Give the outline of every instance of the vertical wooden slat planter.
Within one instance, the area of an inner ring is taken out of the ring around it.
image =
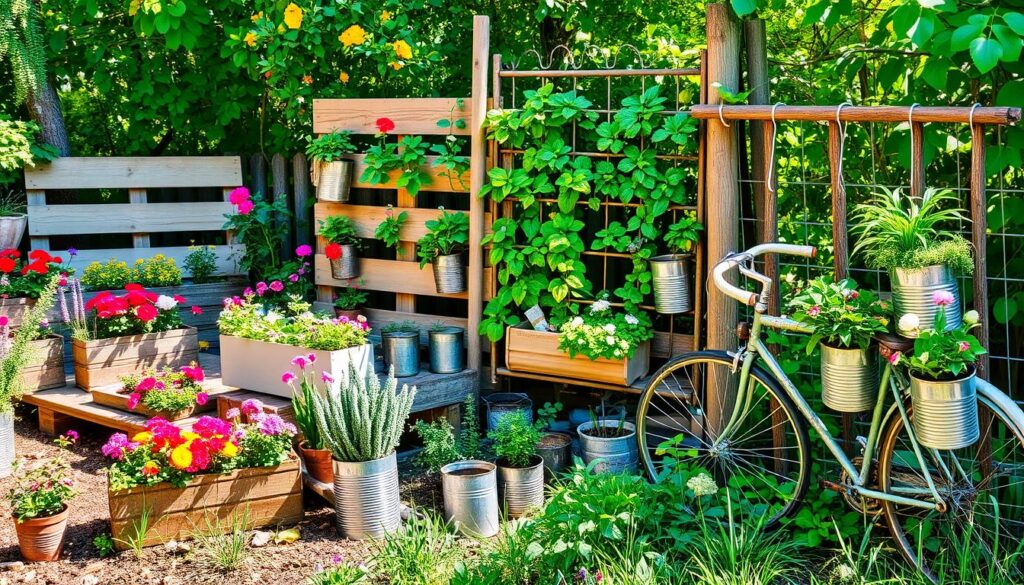
[[[645,342],[636,348],[633,357],[619,360],[601,359],[593,360],[581,355],[572,358],[558,349],[558,333],[533,330],[527,322],[507,328],[506,366],[510,371],[515,371],[550,375],[588,381],[627,386],[646,374],[649,368],[650,342]]]
[[[240,469],[227,474],[196,476],[186,487],[178,488],[166,483],[118,491],[108,491],[111,531],[116,547],[121,550],[128,548],[128,541],[141,536],[144,547],[190,538],[196,534],[208,534],[211,528],[219,528],[226,533],[232,529],[232,523],[246,519],[245,530],[270,526],[297,524],[303,517],[301,472],[298,457],[292,454],[287,462],[275,467]],[[148,511],[148,528],[142,536],[138,534],[139,523],[144,511]]]
[[[65,386],[66,382],[64,351],[64,339],[59,335],[53,334],[29,343],[30,361],[20,372],[21,379],[26,393],[41,390]]]
[[[190,327],[163,332],[85,341],[73,339],[72,346],[76,384],[86,390],[118,384],[122,376],[141,373],[148,368],[158,369],[166,367],[176,368],[198,360],[198,341],[196,328]]]

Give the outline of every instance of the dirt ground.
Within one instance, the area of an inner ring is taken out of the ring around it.
[[[109,519],[103,458],[99,449],[112,431],[84,424],[77,428],[82,440],[72,448],[71,463],[79,494],[72,502],[65,548],[61,560],[52,563],[22,564],[7,496],[11,485],[11,479],[0,480],[5,520],[0,528],[0,585],[17,583],[98,585],[105,584],[143,585],[226,584],[268,583],[281,584],[300,584],[319,566],[330,564],[335,555],[358,563],[367,557],[370,544],[342,539],[335,533],[333,509],[327,502],[307,491],[305,499],[305,517],[299,528],[302,538],[294,543],[252,548],[241,569],[225,573],[209,567],[195,550],[184,554],[171,553],[163,545],[148,548],[138,560],[130,550],[101,559],[92,543],[94,536],[109,532]],[[46,457],[58,451],[49,437],[39,433],[34,410],[20,406],[16,425],[18,457]],[[436,478],[402,469],[402,500],[426,507],[439,507],[441,503],[440,487]]]

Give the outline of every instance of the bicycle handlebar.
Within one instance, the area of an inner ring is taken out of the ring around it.
[[[816,248],[811,246],[777,243],[768,243],[755,246],[744,252],[730,255],[723,259],[713,268],[713,279],[716,287],[726,295],[749,306],[755,306],[760,295],[740,288],[725,280],[725,273],[747,261],[761,255],[770,253],[814,258],[816,254]]]

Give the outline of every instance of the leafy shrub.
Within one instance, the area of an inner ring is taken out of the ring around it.
[[[98,291],[123,289],[126,285],[132,282],[135,277],[135,272],[125,261],[117,260],[112,258],[105,263],[95,261],[86,266],[81,277],[82,285],[88,290]]]
[[[541,438],[540,432],[536,426],[527,419],[526,412],[522,410],[517,410],[502,417],[496,429],[490,432],[488,436],[493,440],[495,453],[501,462],[512,467],[526,467],[530,465],[532,459],[536,454],[536,450]]]
[[[217,271],[217,257],[215,251],[215,246],[189,246],[189,252],[183,260],[183,266],[191,275],[192,282],[195,284],[200,284],[212,282]]]
[[[469,220],[467,214],[459,212],[449,212],[440,207],[441,214],[435,219],[426,221],[427,232],[417,243],[417,252],[419,256],[421,269],[437,257],[456,254],[464,251],[469,237]]]
[[[182,274],[174,259],[161,254],[157,254],[147,259],[137,259],[134,264],[134,282],[147,287],[160,287],[177,286],[182,283]]]

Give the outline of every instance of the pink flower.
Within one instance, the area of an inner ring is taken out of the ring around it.
[[[302,257],[306,257],[312,255],[312,248],[308,245],[304,244],[297,247],[295,251],[296,255],[301,258]]]
[[[308,362],[305,356],[296,356],[291,360],[291,364],[296,366],[300,368],[300,370],[304,369]]]
[[[952,294],[947,291],[941,290],[934,293],[932,299],[934,304],[938,306],[948,306],[954,302],[954,298]]]
[[[246,287],[243,292],[243,296],[254,296],[254,290],[250,287]]]
[[[284,286],[282,282],[278,280],[274,280],[276,281],[271,282],[269,286],[270,290],[276,292],[280,292],[284,290]]]
[[[200,366],[183,366],[179,370],[195,383],[203,382],[205,378],[204,372]]]
[[[821,310],[819,306],[816,305],[811,307],[807,310],[807,314],[812,317],[817,316],[820,314]]]
[[[288,279],[289,277],[290,282],[294,283],[298,282],[299,278],[298,274],[292,273],[294,274],[289,275]]]
[[[306,359],[310,364],[315,363],[316,359],[316,355],[315,353],[311,353],[306,356]]]
[[[969,350],[970,346],[969,342],[965,341],[961,341],[958,346],[960,352],[965,352]]]
[[[256,284],[256,291],[259,296],[263,296],[269,288],[265,282],[261,281]]]
[[[127,406],[129,410],[133,410],[137,407],[141,400],[142,396],[139,392],[134,392],[129,395],[127,402]]]
[[[334,380],[333,376],[328,372],[327,371],[323,371],[321,376],[321,380],[325,383],[329,384],[333,384]]]
[[[242,215],[248,215],[254,209],[254,205],[251,201],[247,200],[237,205],[237,209],[238,213]]]
[[[199,315],[203,314],[203,309],[199,306],[192,306],[191,311],[193,315]]]
[[[61,273],[59,280],[58,285],[62,287],[67,286],[68,282],[68,277],[66,273]]]
[[[0,327],[7,327],[9,324],[9,318],[5,315],[0,315]]]
[[[247,416],[252,416],[259,413],[262,413],[264,409],[264,405],[259,399],[248,399],[243,401],[240,408],[241,412]]]
[[[79,438],[79,433],[74,430],[68,430],[65,437],[72,442],[77,442]]]
[[[203,406],[207,404],[209,400],[209,395],[205,392],[199,392],[196,397],[196,405]]]
[[[225,414],[225,418],[229,420],[235,420],[239,418],[241,414],[239,408],[229,408]]]
[[[296,375],[292,372],[289,371],[282,374],[281,379],[282,383],[286,384],[290,384],[296,379]]]
[[[157,385],[157,381],[154,377],[150,376],[139,381],[134,390],[139,393],[145,392],[153,389]]]
[[[251,195],[249,191],[246,187],[242,186],[231,191],[229,195],[229,202],[236,206],[246,201],[250,200]]]
[[[900,352],[894,352],[888,357],[889,361],[893,366],[898,365],[900,361],[902,356]]]

